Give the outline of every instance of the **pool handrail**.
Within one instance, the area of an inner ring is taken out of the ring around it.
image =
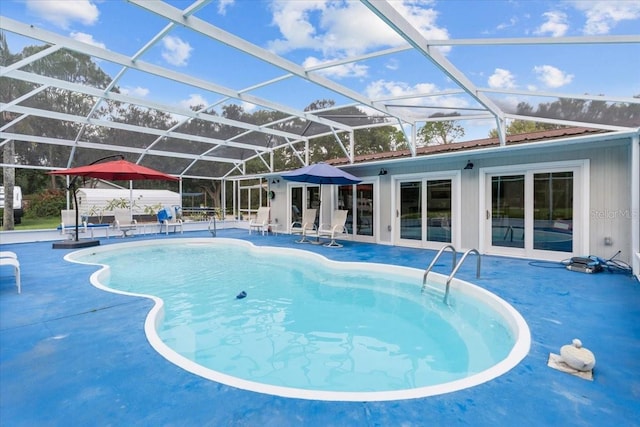
[[[445,292],[444,303],[448,303],[448,297],[450,290],[450,284],[453,278],[466,258],[470,253],[476,253],[477,257],[476,278],[480,278],[481,264],[481,256],[478,250],[474,248],[475,249],[470,249],[465,252],[459,262],[455,266],[453,270],[449,276],[446,282],[446,287]]]
[[[423,282],[421,290],[421,293],[424,292],[425,286],[426,288],[427,277],[429,273],[435,265],[435,264],[442,255],[445,250],[450,249],[452,252],[453,257],[452,260],[452,271],[456,268],[457,251],[453,245],[449,244],[441,248],[436,255],[425,271],[423,278]]]

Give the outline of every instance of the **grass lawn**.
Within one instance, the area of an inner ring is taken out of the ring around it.
[[[20,224],[15,225],[15,230],[23,230],[46,229],[54,229],[60,225],[60,219],[59,215],[54,217],[40,218],[27,218],[23,217]]]

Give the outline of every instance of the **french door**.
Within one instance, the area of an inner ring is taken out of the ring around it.
[[[347,210],[348,212],[346,224],[347,232],[357,238],[358,241],[373,241],[375,237],[376,222],[375,197],[375,182],[363,182],[355,185],[343,185],[338,187],[337,195],[338,197],[337,208]]]
[[[586,222],[583,216],[587,205],[588,192],[584,191],[583,165],[561,164],[556,166],[533,168],[517,171],[513,167],[503,170],[488,171],[484,175],[485,189],[484,244],[488,252],[508,255],[564,259],[571,254],[586,250]]]
[[[317,209],[315,223],[317,227],[319,225],[320,205],[320,190],[319,186],[290,186],[290,203],[291,207],[290,212],[290,219],[289,224],[302,221],[302,216],[305,209],[312,208]]]
[[[396,204],[396,230],[395,239],[399,245],[432,248],[439,248],[448,243],[458,244],[458,225],[457,227],[459,196],[459,174],[437,175],[430,175],[413,178],[402,178],[397,181],[396,188],[397,199]]]

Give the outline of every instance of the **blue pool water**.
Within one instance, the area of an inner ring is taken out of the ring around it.
[[[329,393],[382,393],[438,386],[478,375],[508,358],[516,342],[514,329],[492,304],[483,304],[461,290],[452,292],[449,305],[445,305],[438,291],[420,292],[421,276],[411,269],[398,269],[377,264],[334,263],[304,251],[254,247],[246,242],[235,243],[229,239],[195,243],[186,240],[181,243],[127,246],[122,245],[82,251],[76,261],[110,265],[109,274],[100,275],[100,283],[116,291],[154,296],[164,301],[163,317],[154,321],[155,331],[164,346],[192,364],[214,374],[212,379],[252,390],[252,384],[264,384],[275,389],[310,390]],[[243,290],[247,298],[235,298]]]

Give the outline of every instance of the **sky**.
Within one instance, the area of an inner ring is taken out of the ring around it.
[[[301,66],[306,67],[407,44],[359,1],[269,0],[213,0],[195,13],[197,17]],[[434,40],[499,38],[640,35],[640,1],[628,0],[557,0],[553,1],[509,0],[391,0],[391,5],[428,39]],[[602,94],[619,97],[640,96],[640,43],[615,45],[446,46],[439,51],[477,87],[572,94]],[[115,0],[4,0],[0,5],[1,15],[116,52],[133,55],[166,26],[167,21],[132,3]],[[141,56],[140,60],[201,78],[238,91],[286,75],[284,71],[180,27],[176,27]],[[401,52],[395,54],[329,68],[321,71],[323,76],[373,99],[412,94],[430,94],[459,87],[425,58],[414,52]],[[123,92],[142,98],[184,107],[199,104],[210,105],[223,99],[221,95],[129,70],[117,84]],[[253,95],[301,109],[318,99],[335,98],[333,93],[298,79],[287,79],[249,92]],[[467,96],[450,95],[421,101],[427,108],[430,101],[453,108],[477,108]],[[7,33],[10,50],[17,53],[26,45],[39,43]],[[98,60],[101,67],[113,77],[120,70],[120,66]],[[191,1],[173,0],[166,2],[180,9],[190,7]],[[346,99],[333,99],[338,106],[352,101]],[[243,105],[248,112],[257,107],[248,103]]]

